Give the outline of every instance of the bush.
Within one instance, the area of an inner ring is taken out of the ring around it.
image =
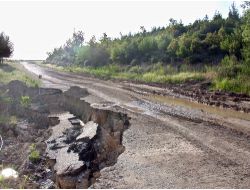
[[[221,80],[216,80],[215,83],[215,88],[218,89],[232,92],[241,93],[245,93],[249,95],[250,95],[250,83],[247,81],[243,80],[243,81],[239,79],[223,79]]]
[[[30,97],[28,96],[21,96],[20,102],[21,106],[25,107],[26,108],[30,106],[31,102]]]
[[[134,66],[130,68],[129,68],[128,72],[131,73],[142,74],[143,72],[142,68],[139,66]]]
[[[33,163],[37,163],[40,159],[40,152],[36,149],[36,145],[35,144],[31,144],[29,148],[30,149],[29,160]]]
[[[218,76],[220,79],[227,78],[235,78],[238,74],[242,72],[242,66],[238,61],[236,57],[234,56],[228,57],[230,56],[225,56],[222,61],[221,60],[220,67],[218,69]]]
[[[216,89],[223,90],[232,92],[241,93],[245,93],[250,95],[250,66],[246,64],[243,63],[239,63],[235,57],[230,57],[226,56],[222,61],[219,68],[218,69],[218,77],[213,81],[215,90]]]

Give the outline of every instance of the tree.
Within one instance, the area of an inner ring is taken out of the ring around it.
[[[3,58],[6,57],[10,57],[12,55],[13,51],[14,50],[13,45],[9,38],[10,37],[6,35],[2,32],[0,35],[0,63],[3,63]]]
[[[217,63],[221,61],[225,55],[234,56],[241,62],[241,59],[250,60],[250,25],[248,19],[248,8],[250,3],[245,3],[244,17],[240,16],[235,4],[231,5],[227,18],[223,18],[221,14],[217,10],[210,20],[207,15],[202,19],[197,19],[192,23],[185,25],[180,21],[171,18],[168,25],[164,27],[155,27],[150,31],[146,31],[145,27],[141,26],[137,33],[124,35],[121,32],[119,37],[112,39],[104,32],[102,37],[97,41],[94,35],[89,41],[87,47],[83,48],[83,32],[74,33],[72,38],[68,40],[66,44],[49,55],[49,58],[58,62],[62,61],[62,65],[66,60],[70,63],[79,63],[83,64],[87,59],[91,65],[102,65],[108,63],[115,63],[129,66],[132,62],[138,64],[151,64],[157,62],[163,62],[166,64],[178,62],[199,63],[205,64],[208,63]],[[100,60],[101,64],[98,64],[96,60]],[[96,59],[90,57],[96,55]],[[105,61],[101,61],[102,57]]]
[[[242,37],[243,45],[243,49],[242,54],[243,52],[243,58],[244,58],[246,63],[250,65],[250,10],[247,10],[244,15],[244,24],[242,26]]]
[[[100,38],[99,42],[100,40],[100,46],[107,49],[109,47],[111,40],[110,36],[109,38],[108,35],[105,33],[102,34],[104,35]]]
[[[109,56],[105,49],[101,47],[86,46],[82,46],[78,52],[77,51],[76,58],[76,63],[83,66],[94,66],[94,67],[98,66],[102,66],[107,64],[109,60]]]
[[[244,9],[250,8],[250,1],[244,1],[244,3],[240,6]]]
[[[220,44],[221,49],[224,50],[232,56],[233,55],[237,57],[237,58],[241,58],[241,51],[240,53],[242,46],[242,37],[241,33],[242,33],[240,29],[236,29],[233,31],[235,32],[230,35],[226,35],[223,39]]]
[[[171,62],[173,62],[176,57],[176,53],[179,47],[178,45],[178,41],[175,39],[173,39],[170,43],[167,49],[167,51],[171,58]]]
[[[144,34],[146,33],[146,30],[144,26],[140,26],[141,33]]]
[[[231,19],[239,21],[240,18],[239,15],[238,11],[235,5],[235,4],[234,2],[231,6],[231,8],[229,10],[228,18]]]
[[[96,39],[97,38],[93,35],[89,41],[89,43],[88,41],[89,46],[94,47],[97,45]]]
[[[72,45],[74,46],[81,47],[83,45],[84,41],[84,33],[82,31],[78,31],[73,33],[72,41]]]

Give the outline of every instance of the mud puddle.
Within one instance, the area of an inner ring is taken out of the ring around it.
[[[225,109],[220,107],[211,106],[204,104],[199,103],[191,101],[190,101],[187,99],[183,99],[170,96],[152,95],[150,95],[145,98],[145,99],[162,103],[174,106],[181,106],[189,108],[193,110],[194,109],[199,110],[203,112],[208,112],[206,113],[215,114],[224,117],[241,119],[250,121],[250,114],[248,113],[237,111],[229,109]]]

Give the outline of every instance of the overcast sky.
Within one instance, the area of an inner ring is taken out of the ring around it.
[[[46,52],[50,51],[55,47],[62,45],[72,34],[74,30],[82,30],[85,34],[86,41],[94,34],[98,39],[105,31],[109,37],[118,37],[120,32],[126,34],[129,32],[135,32],[139,30],[140,26],[144,26],[148,30],[155,26],[165,26],[169,23],[169,19],[173,18],[177,20],[181,20],[185,25],[199,18],[203,18],[206,14],[211,18],[217,9],[225,18],[228,13],[229,7],[233,1],[142,1],[0,1],[0,31],[4,31],[10,37],[15,49],[13,58],[18,59],[46,59]],[[239,7],[240,1],[235,4]]]

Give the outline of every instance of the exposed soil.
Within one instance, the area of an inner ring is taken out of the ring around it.
[[[92,107],[81,98],[88,96],[88,92],[84,89],[77,87],[71,87],[68,91],[64,92],[56,89],[34,88],[29,88],[19,81],[14,81],[1,87],[1,92],[6,92],[5,96],[10,98],[11,102],[5,102],[1,101],[1,114],[6,114],[18,117],[18,122],[12,125],[8,124],[1,124],[1,135],[4,141],[4,145],[1,151],[0,158],[4,168],[14,168],[19,174],[18,179],[4,179],[0,184],[0,188],[87,188],[94,183],[96,178],[99,177],[99,170],[105,167],[116,163],[117,158],[124,150],[122,143],[122,139],[123,131],[128,128],[129,124],[128,118],[126,114],[111,111]],[[33,162],[29,159],[31,143],[37,146],[35,147],[40,153],[39,159]],[[20,99],[24,96],[29,97],[31,101],[30,105],[25,106],[20,103]]]
[[[212,106],[220,107],[228,109],[232,109],[238,111],[242,111],[248,113],[250,112],[250,96],[246,94],[235,93],[231,92],[220,91],[210,90],[211,86],[211,81],[191,81],[181,84],[164,84],[154,83],[148,84],[153,87],[158,87],[153,89],[141,87],[147,84],[143,83],[127,83],[126,89],[129,89],[145,95],[146,94],[153,94],[165,96],[169,96],[183,98],[196,102]]]
[[[30,71],[38,75],[42,75],[42,82],[45,87],[54,87],[66,91],[72,86],[78,86],[87,89],[90,94],[82,99],[96,108],[100,108],[114,112],[119,112],[126,113],[131,117],[130,126],[122,135],[122,146],[125,148],[123,153],[119,155],[115,164],[101,169],[99,175],[100,175],[90,187],[93,188],[248,188],[250,185],[250,164],[249,160],[250,152],[249,140],[250,128],[250,117],[249,113],[240,112],[233,109],[225,109],[220,107],[191,102],[189,97],[182,95],[173,93],[171,89],[126,82],[102,81],[102,80],[69,73],[64,73],[55,71],[35,65],[24,63],[25,67]],[[248,99],[244,100],[235,103],[244,104],[245,107],[249,105]],[[164,96],[156,94],[158,93],[165,94]]]

